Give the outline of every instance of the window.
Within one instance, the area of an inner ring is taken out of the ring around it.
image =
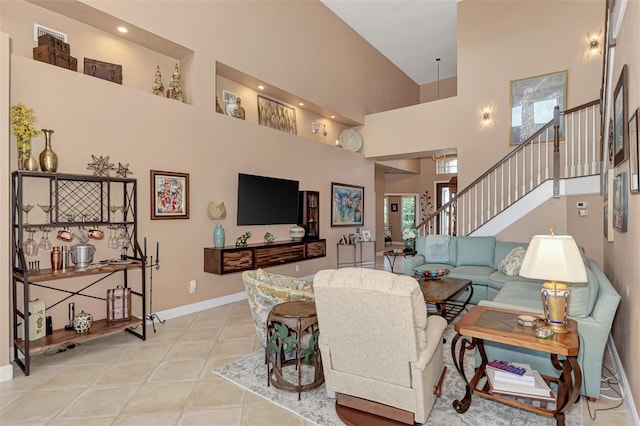
[[[416,196],[407,197],[403,196],[401,199],[402,207],[402,230],[413,228],[416,224]]]
[[[445,157],[444,159],[440,159],[436,160],[436,174],[457,174],[457,157]]]

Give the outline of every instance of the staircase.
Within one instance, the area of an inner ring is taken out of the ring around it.
[[[520,210],[528,212],[535,208],[536,201],[562,196],[567,185],[592,187],[599,184],[601,161],[600,101],[596,100],[562,112],[555,108],[554,118],[469,185],[457,193],[453,199],[438,209],[417,226],[421,235],[432,234],[465,235],[493,235],[501,229],[494,224],[498,216],[507,210],[515,210],[516,204],[520,205]]]

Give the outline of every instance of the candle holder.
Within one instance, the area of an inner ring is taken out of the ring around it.
[[[153,312],[153,270],[159,270],[159,263],[156,256],[155,264],[153,256],[149,256],[150,261],[149,264],[146,263],[147,257],[146,255],[143,257],[144,261],[144,267],[149,268],[150,272],[149,291],[149,309],[150,313],[145,316],[144,320],[151,322],[154,333],[156,333],[155,319],[161,324],[164,324],[166,320],[162,320],[157,314]],[[146,246],[146,238],[145,240],[145,248]]]

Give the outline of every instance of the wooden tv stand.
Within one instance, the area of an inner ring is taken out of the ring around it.
[[[311,259],[326,256],[326,239],[295,241],[282,241],[278,242],[250,244],[245,247],[228,246],[223,248],[204,247],[204,271],[216,274],[225,274]]]

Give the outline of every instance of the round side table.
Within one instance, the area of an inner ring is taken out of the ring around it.
[[[324,381],[323,368],[317,338],[319,333],[315,303],[306,301],[293,301],[279,304],[273,307],[267,318],[267,346],[266,350],[268,384],[280,389],[298,392],[298,400],[300,400],[300,393],[320,386]],[[310,363],[314,370],[312,382],[302,384],[302,365],[305,355],[309,355]],[[284,370],[288,367],[295,367],[297,374],[297,383],[285,377]],[[303,338],[308,335],[311,348],[302,348],[302,342]],[[294,349],[288,352],[289,359],[285,351],[288,342]]]

